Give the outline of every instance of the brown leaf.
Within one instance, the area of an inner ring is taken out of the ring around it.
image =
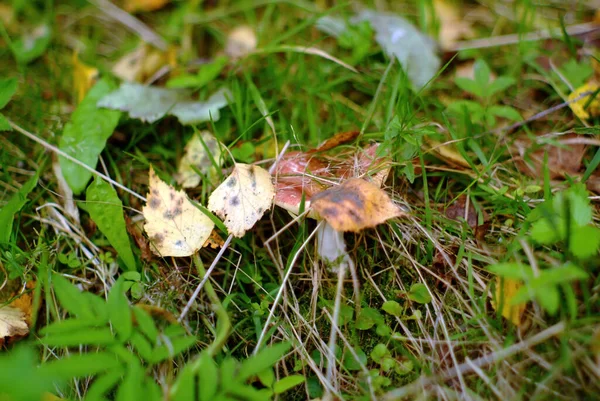
[[[558,142],[564,144],[560,146],[546,144],[532,152],[528,152],[532,147],[531,141],[526,139],[520,140],[516,142],[517,149],[521,155],[521,159],[515,159],[517,167],[524,173],[534,178],[539,178],[543,177],[544,169],[544,154],[548,151],[548,167],[551,179],[563,178],[567,175],[576,175],[580,172],[582,165],[582,160],[586,149],[586,145],[582,143],[576,143],[578,138],[583,138],[575,134],[565,134]]]
[[[470,24],[464,18],[460,11],[453,2],[446,0],[434,0],[433,5],[440,24],[439,39],[442,49],[450,49],[461,39],[473,36],[474,32]]]
[[[126,11],[131,13],[140,12],[146,12],[158,10],[168,4],[171,0],[125,0],[123,6]]]
[[[339,185],[318,193],[312,197],[312,208],[337,231],[345,231],[357,232],[380,224],[394,217],[399,217],[405,215],[400,209],[380,187],[375,184],[360,178],[352,178]]]
[[[350,131],[346,132],[339,133],[330,138],[326,140],[314,150],[310,150],[309,153],[320,152],[324,152],[346,143],[348,143],[356,139],[360,133],[359,131]]]
[[[13,295],[18,296],[9,304],[4,306],[0,306],[0,347],[4,346],[6,342],[12,343],[21,339],[28,335],[32,321],[32,311],[33,297],[31,291]],[[35,282],[31,281],[27,283],[26,288],[31,289],[35,287]]]

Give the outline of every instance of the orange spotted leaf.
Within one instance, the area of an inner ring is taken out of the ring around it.
[[[357,232],[380,224],[392,218],[405,215],[393,202],[384,190],[374,183],[358,178],[350,178],[340,185],[328,189],[317,194],[312,197],[312,208],[337,231],[345,231]]]

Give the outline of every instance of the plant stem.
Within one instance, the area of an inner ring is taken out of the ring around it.
[[[225,308],[222,304],[217,294],[209,280],[206,280],[205,285],[205,291],[218,318],[216,333],[215,338],[206,351],[212,357],[214,357],[216,353],[222,349],[229,335],[231,327],[231,322]],[[193,257],[194,263],[198,271],[199,276],[204,280],[206,273],[203,264],[197,252]]]

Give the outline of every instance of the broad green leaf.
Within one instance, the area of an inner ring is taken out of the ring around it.
[[[25,183],[17,193],[13,195],[10,199],[0,210],[0,244],[8,242],[12,232],[13,222],[15,214],[18,213],[27,201],[27,197],[32,190],[36,187],[38,179],[38,173]]]
[[[474,81],[482,87],[487,89],[490,79],[491,75],[491,71],[489,67],[486,62],[482,59],[477,59],[474,64],[473,68],[474,74]],[[486,95],[490,95],[487,92]]]
[[[5,116],[0,113],[0,131],[12,131],[12,128],[9,122],[6,118]]]
[[[533,223],[530,234],[532,239],[540,244],[552,244],[560,240],[564,235],[564,220],[561,218],[555,218],[555,226],[551,225],[549,221],[545,217]]]
[[[220,118],[219,110],[228,104],[227,97],[228,91],[221,89],[215,93],[205,101],[196,101],[192,99],[191,92],[184,90],[160,88],[125,82],[116,90],[101,98],[96,104],[101,107],[128,112],[130,117],[139,119],[145,122],[153,123],[168,114],[177,117],[182,124],[186,125],[195,124],[211,120],[216,121]]]
[[[373,349],[370,355],[371,359],[375,362],[379,364],[383,361],[383,359],[390,356],[391,355],[385,344],[379,343]]]
[[[424,304],[431,302],[432,298],[427,288],[424,284],[420,283],[416,283],[412,285],[408,294],[408,298],[417,303]]]
[[[200,89],[217,78],[227,64],[229,58],[222,56],[215,58],[211,63],[204,64],[200,67],[196,75],[187,74],[175,77],[169,80],[166,84],[167,88],[187,88]]]
[[[268,388],[272,388],[273,385],[275,381],[275,375],[273,371],[273,369],[267,369],[257,375],[257,377],[262,385]]]
[[[505,106],[496,105],[489,107],[488,112],[496,116],[504,118],[513,121],[519,121],[523,119],[516,109],[512,108],[513,107]]]
[[[497,93],[505,90],[516,83],[516,81],[513,77],[501,76],[491,82],[488,87],[488,95],[491,96]]]
[[[501,277],[516,280],[523,280],[525,281],[533,277],[533,273],[531,267],[527,265],[519,263],[512,263],[499,263],[488,267],[487,269]]]
[[[104,79],[94,85],[72,115],[70,120],[66,125],[59,143],[59,148],[66,153],[90,167],[95,168],[99,156],[106,144],[107,139],[112,135],[119,121],[120,113],[116,111],[100,109],[96,106],[97,101],[111,91],[113,86],[109,81]],[[60,162],[63,176],[75,194],[80,194],[85,188],[93,173],[66,159],[61,157]]]
[[[13,78],[8,78],[6,79],[0,79],[0,109],[4,108],[10,100],[16,91],[17,87],[17,79]]]
[[[54,376],[60,379],[70,379],[80,377],[91,376],[120,367],[121,363],[114,354],[105,352],[96,353],[92,352],[81,354],[77,354],[48,362],[41,365],[42,369]]]
[[[577,258],[584,259],[597,255],[600,248],[600,229],[590,225],[579,227],[572,230],[572,234],[569,240],[569,249]]]
[[[244,381],[253,376],[258,374],[264,370],[272,367],[286,354],[290,347],[290,344],[286,342],[282,342],[263,349],[257,354],[245,360],[240,367],[237,376],[239,381]]]
[[[81,330],[70,332],[50,335],[41,339],[42,343],[49,346],[68,347],[74,347],[82,345],[92,345],[97,346],[114,344],[116,341],[112,332],[108,327],[104,328],[86,328],[85,330]]]
[[[353,353],[347,351],[344,353],[343,364],[344,368],[350,371],[357,371],[362,369],[361,364],[366,367],[367,363],[367,356],[363,350],[358,347],[354,347],[354,352],[358,358],[358,362]]]
[[[89,328],[97,328],[101,327],[105,323],[101,322],[99,323],[95,318],[91,318],[81,319],[74,318],[70,319],[66,319],[61,321],[56,321],[49,325],[44,327],[40,331],[40,333],[46,336],[58,335],[75,331],[82,330],[86,330]]]
[[[455,84],[461,89],[478,97],[483,97],[483,90],[484,88],[480,86],[480,84],[473,80],[468,78],[462,77],[456,77],[455,80]]]
[[[557,287],[549,286],[548,287],[541,289],[535,290],[536,298],[541,306],[543,308],[551,315],[555,315],[559,308],[560,300],[560,294]]]
[[[109,294],[107,302],[110,320],[113,328],[117,334],[121,341],[125,341],[131,336],[133,328],[132,315],[128,300],[124,293],[123,286],[124,279],[120,278],[114,284]]]
[[[120,365],[119,367],[111,369],[112,370],[108,371],[103,375],[95,378],[86,393],[85,401],[105,401],[104,395],[110,390],[112,390],[115,386],[121,379],[125,372],[123,365]]]
[[[198,381],[199,401],[212,401],[217,391],[218,383],[218,370],[216,364],[207,352],[202,352],[199,357]]]
[[[154,360],[153,358],[154,363],[161,362],[169,358],[173,358],[174,357],[193,346],[197,341],[196,337],[190,336],[181,336],[177,337],[173,336],[169,336],[169,343],[167,344],[156,347],[153,354]]]
[[[95,316],[84,295],[76,287],[63,277],[57,274],[52,274],[52,282],[54,287],[54,291],[60,303],[60,305],[70,313],[75,316],[89,320],[94,318]]]
[[[384,323],[384,319],[380,312],[376,309],[367,307],[361,309],[360,313],[355,322],[355,327],[360,330],[367,330],[371,328],[376,324],[380,324]]]
[[[115,249],[129,270],[136,270],[136,264],[130,243],[123,214],[123,207],[118,195],[114,188],[100,177],[96,176],[94,180],[88,187],[86,191],[86,201],[85,208],[102,233],[106,236],[110,243]]]
[[[51,41],[52,33],[51,27],[46,24],[42,24],[11,43],[10,48],[17,62],[21,64],[26,64],[43,55]]]
[[[141,333],[137,331],[133,331],[132,335],[130,336],[129,341],[135,348],[136,350],[145,361],[153,363],[155,362],[155,357],[153,353],[153,348],[149,342]]]
[[[123,381],[117,390],[116,401],[128,401],[142,399],[146,400],[146,397],[143,397],[144,388],[144,376],[142,368],[138,361],[127,364],[127,372]]]
[[[196,371],[194,368],[194,363],[188,363],[180,370],[174,383],[170,388],[169,393],[169,399],[175,401],[185,401],[194,399],[196,391]]]
[[[397,302],[392,300],[391,300],[384,302],[384,303],[381,308],[384,311],[389,314],[393,316],[399,317],[402,316],[403,310],[402,306]]]
[[[29,344],[25,345],[17,343],[16,347],[10,349],[10,352],[0,352],[0,365],[2,373],[0,376],[0,387],[2,394],[0,397],[3,401],[30,400],[43,400],[42,395],[46,392],[52,391],[55,387],[57,381],[50,372],[44,371],[43,373],[39,368],[40,361],[39,350],[33,347]],[[5,390],[10,390],[13,395],[18,395],[18,397],[11,397],[11,394],[6,395]]]
[[[273,392],[276,394],[280,394],[304,382],[305,381],[305,377],[301,375],[292,375],[283,378],[276,382],[273,387]]]
[[[407,20],[397,15],[383,13],[371,10],[365,9],[349,20],[353,25],[367,20],[376,33],[375,39],[385,52],[394,57],[400,62],[415,90],[419,91],[437,74],[441,64],[440,60],[436,53],[435,43],[421,32]]]
[[[567,263],[565,265],[542,270],[539,275],[532,281],[531,286],[538,290],[542,290],[550,286],[554,286],[577,280],[583,280],[588,278],[588,273],[580,267],[572,263]]]
[[[136,321],[138,329],[142,332],[153,345],[155,345],[158,338],[159,333],[154,321],[148,312],[138,306],[134,306],[133,311]]]

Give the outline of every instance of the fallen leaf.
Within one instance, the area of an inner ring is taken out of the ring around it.
[[[461,39],[470,38],[474,33],[472,27],[465,19],[456,5],[456,4],[448,0],[433,0],[433,6],[440,25],[439,34],[439,41],[442,49],[452,49],[455,44]]]
[[[469,207],[467,208],[467,195],[460,195],[457,199],[453,204],[446,208],[445,213],[446,217],[450,219],[459,221],[461,220],[466,221],[469,226],[474,229],[478,226],[478,217],[477,212],[474,207],[472,203],[469,203]]]
[[[203,246],[205,247],[209,247],[213,249],[221,248],[224,244],[224,240],[221,237],[216,231],[217,230],[213,230],[210,236],[207,240]]]
[[[167,51],[163,51],[147,44],[142,44],[131,52],[126,54],[117,61],[113,66],[112,71],[114,75],[123,80],[133,82],[144,82],[153,76],[159,70],[163,67],[168,65],[172,68],[176,66],[176,47],[170,47]]]
[[[587,146],[583,143],[572,143],[575,139],[583,137],[571,133],[563,136],[557,141],[558,145],[550,144],[545,144],[539,148],[534,147],[529,139],[521,139],[516,141],[515,145],[521,157],[515,160],[516,166],[524,173],[534,178],[539,178],[543,177],[544,171],[544,161],[546,151],[548,155],[548,167],[551,179],[563,178],[568,175],[573,176],[579,174],[582,167],[582,162]]]
[[[4,346],[7,342],[11,343],[20,339],[28,335],[32,322],[32,309],[33,299],[31,291],[21,293],[20,295],[14,293],[13,296],[18,295],[11,303],[0,307],[0,347]],[[35,287],[35,281],[29,281],[26,286],[27,290]],[[19,284],[19,282],[14,280],[8,283],[10,287],[13,284]]]
[[[352,23],[368,21],[376,33],[376,40],[385,52],[396,57],[406,72],[414,90],[420,90],[437,74],[441,63],[436,53],[435,43],[430,38],[423,34],[407,20],[399,16],[366,9],[358,13],[355,17],[351,18]]]
[[[275,200],[276,205],[285,209],[294,214],[298,214],[298,210],[303,194],[306,202],[304,207],[309,208],[311,197],[315,194],[329,188],[335,180],[341,181],[353,177],[363,177],[381,187],[388,176],[391,166],[391,159],[386,155],[377,155],[380,144],[374,143],[363,149],[338,154],[333,157],[328,157],[322,154],[316,155],[314,150],[303,152],[294,151],[286,153],[279,161],[276,167],[277,188]]]
[[[230,176],[218,187],[214,191],[209,198],[208,209],[216,214],[221,218],[231,234],[237,237],[242,237],[248,229],[252,228],[255,224],[272,205],[275,191],[269,172],[258,166],[243,164],[236,164]]]
[[[453,166],[459,167],[472,168],[469,164],[459,152],[455,149],[454,145],[450,144],[444,144],[438,141],[429,138],[425,140],[429,146],[429,150],[442,160]]]
[[[153,252],[161,256],[189,256],[202,247],[212,232],[214,225],[211,219],[191,203],[183,191],[178,191],[161,180],[150,167],[149,176],[149,192],[147,196],[147,202],[142,211],[146,221],[144,228],[152,243]]]
[[[525,310],[526,304],[511,305],[512,300],[522,286],[521,282],[517,280],[506,278],[502,278],[499,276],[496,277],[495,303],[492,299],[492,305],[494,310],[498,311],[498,308],[501,308],[501,313],[503,317],[512,322],[515,326],[520,326],[521,322],[521,317]]]
[[[571,101],[581,96],[586,92],[592,92],[592,94],[583,97],[576,101],[569,103],[569,106],[577,117],[583,120],[587,120],[592,116],[596,116],[600,114],[600,100],[597,95],[591,100],[594,92],[600,88],[598,84],[590,82],[578,88],[568,96],[568,101]]]
[[[231,58],[235,59],[243,57],[255,50],[258,43],[257,37],[255,32],[250,26],[240,26],[232,30],[229,34],[224,52]]]
[[[125,0],[123,4],[124,10],[130,13],[155,11],[162,8],[170,2],[170,0]]]
[[[308,152],[310,153],[327,151],[343,144],[348,143],[354,140],[359,136],[360,132],[358,131],[350,131],[339,133],[330,138],[326,140],[320,145],[315,149]]]
[[[73,83],[76,95],[77,95],[77,103],[80,103],[84,98],[87,93],[95,83],[99,75],[98,69],[87,65],[80,61],[77,52],[74,52],[72,61],[73,65]]]
[[[185,188],[191,188],[196,187],[200,183],[201,177],[196,171],[200,172],[204,175],[210,178],[215,178],[217,171],[217,167],[222,166],[221,145],[211,132],[203,131],[200,133],[194,134],[185,146],[185,153],[180,161],[177,173],[175,177],[178,184]]]
[[[204,102],[192,100],[190,91],[184,90],[160,88],[125,82],[117,90],[110,93],[98,101],[97,106],[101,107],[129,112],[129,117],[152,123],[169,114],[177,117],[182,124],[189,125],[211,120],[216,121],[220,118],[219,110],[229,104],[225,96],[229,93],[223,89],[216,92]]]
[[[59,142],[59,148],[69,155],[91,167],[95,168],[100,154],[106,145],[108,139],[114,131],[120,119],[120,113],[112,110],[98,109],[97,102],[114,88],[110,80],[100,79],[91,89],[72,115],[70,121],[66,124]],[[60,164],[63,176],[75,194],[80,194],[86,187],[92,175],[90,171],[60,156]]]
[[[360,178],[351,178],[339,185],[318,193],[312,197],[311,207],[337,231],[345,231],[357,232],[380,224],[392,218],[405,215],[396,204],[395,205],[385,191],[375,184]]]

